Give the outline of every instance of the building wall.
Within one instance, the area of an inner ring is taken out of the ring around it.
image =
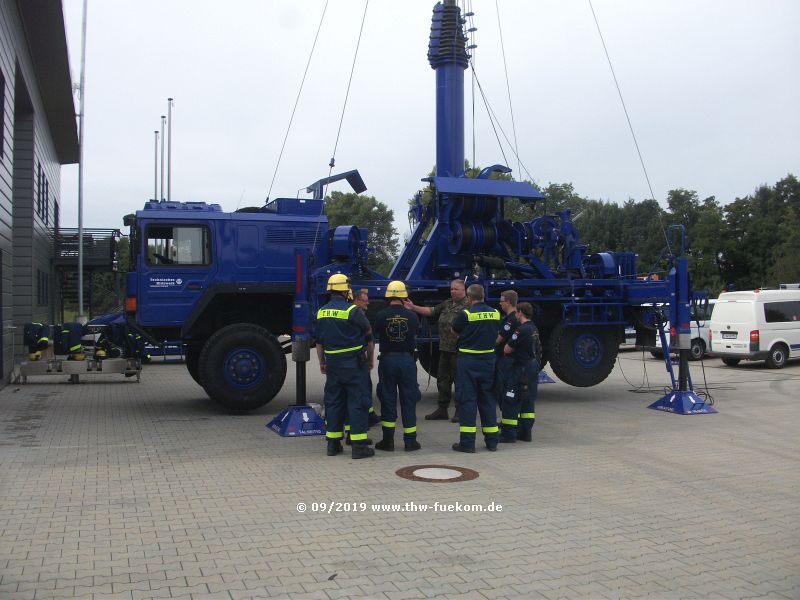
[[[22,325],[30,320],[52,323],[55,315],[54,302],[56,284],[52,273],[53,231],[55,227],[56,204],[60,202],[60,168],[39,92],[34,69],[16,2],[9,0],[0,0],[0,73],[3,82],[2,105],[2,155],[0,159],[0,320],[2,324],[2,337],[0,343],[2,374],[0,385],[7,383],[13,367],[11,332],[15,331],[13,345],[17,358],[22,357]]]

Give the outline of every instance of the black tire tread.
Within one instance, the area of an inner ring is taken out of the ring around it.
[[[211,398],[232,412],[240,412],[253,410],[262,407],[272,400],[284,383],[287,365],[285,355],[276,337],[264,328],[253,323],[236,323],[222,328],[212,335],[204,345],[199,361],[199,373],[202,384]],[[219,365],[223,362],[221,354],[225,353],[224,346],[236,338],[249,341],[237,342],[263,346],[265,360],[268,364],[272,377],[266,379],[260,387],[246,391],[231,389],[225,382]]]
[[[588,387],[599,384],[607,378],[615,366],[618,349],[617,337],[613,331],[593,331],[594,334],[602,338],[604,348],[602,360],[598,366],[590,369],[582,367],[575,362],[572,349],[575,335],[580,334],[581,326],[567,327],[561,322],[555,326],[548,340],[548,356],[550,364],[556,376],[567,384],[577,387]]]

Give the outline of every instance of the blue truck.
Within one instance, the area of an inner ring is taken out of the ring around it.
[[[505,218],[505,204],[510,197],[536,208],[545,205],[543,195],[533,184],[492,177],[496,173],[511,173],[503,164],[487,167],[475,178],[464,174],[464,73],[469,60],[464,20],[456,3],[449,0],[434,7],[428,51],[429,64],[436,71],[436,175],[427,179],[433,199],[425,204],[418,197],[411,209],[416,225],[388,277],[368,269],[367,230],[354,226],[329,227],[325,213],[324,188],[334,181],[346,179],[358,194],[366,188],[357,170],[319,180],[307,188],[311,198],[278,198],[261,207],[227,213],[213,203],[153,201],[125,219],[131,235],[131,271],[127,274],[125,312],[128,323],[151,340],[179,340],[185,343],[187,370],[214,400],[233,411],[252,410],[269,402],[284,385],[288,354],[292,355],[301,376],[311,353],[316,309],[325,302],[325,282],[332,273],[348,274],[354,288],[365,288],[375,298],[381,298],[390,279],[404,280],[416,303],[432,305],[449,297],[449,282],[454,279],[483,284],[490,302],[496,302],[502,290],[512,288],[537,307],[536,322],[542,337],[546,361],[561,380],[575,386],[593,386],[603,381],[613,369],[626,324],[634,325],[643,345],[655,343],[653,308],[670,302],[669,282],[637,271],[636,255],[629,252],[587,253],[568,211],[540,215],[528,222],[513,222]],[[436,323],[426,323],[417,350],[421,366],[435,376],[438,356]]]

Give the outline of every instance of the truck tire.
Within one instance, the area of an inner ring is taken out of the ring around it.
[[[187,344],[186,349],[185,362],[188,372],[195,382],[202,386],[202,383],[199,376],[199,362],[202,346],[196,346],[191,344]]]
[[[285,356],[277,339],[269,331],[253,323],[238,323],[224,327],[211,336],[205,344],[200,356],[199,367],[203,387],[212,399],[233,412],[249,411],[260,407],[271,401],[281,388],[285,379],[287,367]]]
[[[557,377],[566,383],[578,387],[588,387],[598,384],[607,378],[614,366],[618,350],[618,341],[614,331],[604,327],[566,326],[561,321],[553,330],[548,341],[548,358],[553,370]]]
[[[731,367],[735,367],[740,363],[740,359],[734,358],[722,358],[722,362],[727,366]]]
[[[769,355],[766,360],[766,367],[773,369],[780,369],[784,367],[788,358],[788,349],[783,343],[777,343],[769,350]]]

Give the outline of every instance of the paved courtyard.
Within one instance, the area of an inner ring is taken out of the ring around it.
[[[324,456],[324,438],[281,438],[264,425],[295,399],[293,372],[279,397],[260,411],[243,416],[222,414],[180,365],[156,364],[145,367],[141,383],[108,374],[76,385],[39,377],[0,390],[0,598],[232,598],[535,598],[800,598],[800,362],[774,372],[757,363],[729,369],[716,359],[692,364],[695,383],[709,385],[719,415],[680,416],[645,409],[660,395],[667,379],[662,363],[632,351],[622,353],[612,376],[602,385],[581,390],[559,383],[541,386],[533,444],[503,445],[497,453],[458,454],[451,451],[458,427],[448,422],[419,421],[420,452],[381,453],[369,460]],[[467,467],[480,473],[473,481],[434,483],[409,481],[394,474],[401,467],[427,464]],[[435,407],[435,383],[420,371],[423,398],[417,410],[420,417]],[[309,365],[309,401],[321,402],[322,380],[314,364]]]

